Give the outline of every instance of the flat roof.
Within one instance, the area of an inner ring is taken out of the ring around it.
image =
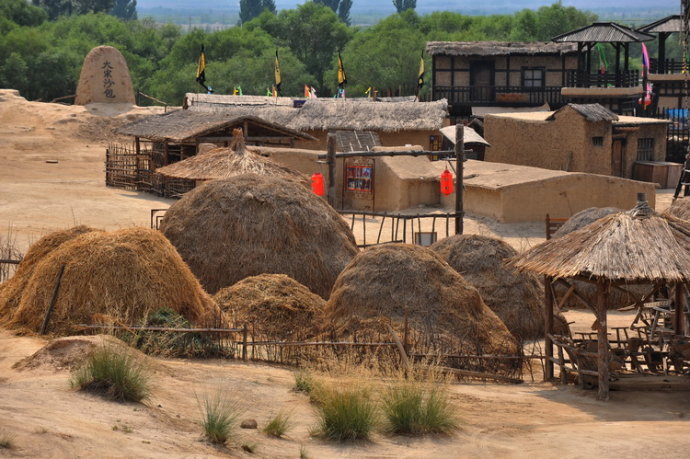
[[[544,122],[555,112],[551,111],[552,112],[519,112],[494,114],[486,115],[485,118],[492,117],[496,117],[516,119],[527,121]],[[618,121],[612,121],[612,125],[638,125],[661,124],[667,124],[671,122],[669,120],[653,118],[628,116],[618,115]]]

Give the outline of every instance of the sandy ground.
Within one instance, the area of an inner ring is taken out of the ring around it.
[[[316,419],[307,398],[290,390],[294,382],[291,369],[229,361],[165,360],[156,365],[153,397],[143,405],[110,403],[69,389],[69,370],[49,368],[19,371],[11,366],[46,344],[36,337],[18,337],[0,329],[0,434],[11,437],[14,449],[0,449],[0,456],[35,457],[181,457],[246,456],[241,444],[255,444],[257,457],[300,457],[300,449],[309,457],[640,457],[644,456],[685,457],[690,443],[687,420],[690,413],[689,393],[614,393],[609,403],[595,402],[594,392],[533,382],[521,385],[461,384],[451,386],[452,398],[463,424],[460,432],[449,437],[406,438],[376,434],[371,442],[336,445],[312,438],[309,433]],[[81,223],[106,229],[137,225],[148,226],[150,208],[165,208],[173,201],[104,186],[103,166],[105,145],[112,140],[111,127],[159,109],[101,106],[80,107],[28,102],[9,91],[0,90],[0,235],[10,228],[21,251],[47,232]],[[228,449],[216,449],[201,440],[196,394],[216,391],[221,386],[237,398],[246,418],[254,418],[262,425],[280,410],[291,411],[294,425],[286,440],[272,439],[256,431],[241,430]],[[465,220],[465,232],[499,236],[521,250],[543,240],[543,222],[503,225],[482,217],[470,216]],[[594,317],[583,310],[566,313],[575,330],[587,331]],[[630,314],[611,313],[610,326],[630,324]],[[669,206],[671,191],[665,190],[657,197],[657,210]],[[359,241],[363,240],[361,229],[355,228]]]

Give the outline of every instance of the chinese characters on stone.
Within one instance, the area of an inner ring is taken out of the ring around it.
[[[104,80],[103,79],[104,91],[104,95],[108,98],[114,98],[116,97],[114,93],[113,86],[115,86],[115,82],[112,79],[112,73],[113,67],[109,61],[105,61],[102,67]]]

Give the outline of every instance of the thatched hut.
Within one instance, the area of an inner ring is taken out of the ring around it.
[[[214,293],[247,277],[267,273],[286,274],[326,299],[336,277],[357,252],[354,236],[341,216],[322,199],[295,182],[279,177],[245,174],[226,180],[215,180],[193,190],[169,208],[162,222],[161,230],[177,249],[208,291]]]
[[[518,341],[541,338],[544,332],[544,323],[542,303],[543,285],[534,274],[520,272],[513,267],[507,265],[505,261],[517,255],[517,251],[503,241],[492,237],[477,235],[462,235],[458,234],[441,240],[429,247],[438,254],[469,283],[478,290],[487,306],[502,320],[508,329]],[[568,335],[568,325],[562,314],[557,313],[554,320],[558,325],[557,330],[559,334]]]
[[[216,148],[211,150],[169,165],[156,169],[156,173],[163,177],[164,181],[170,179],[190,181],[193,185],[190,189],[210,180],[225,179],[248,173],[269,176],[278,176],[298,182],[304,186],[309,187],[309,179],[304,175],[248,150],[245,146],[242,130],[238,128],[233,130],[232,142],[229,148]]]
[[[313,337],[322,325],[326,301],[298,282],[283,274],[263,274],[256,276],[248,277],[229,287],[221,289],[214,298],[230,323],[239,326],[247,325],[252,334],[271,340],[301,340]]]
[[[212,299],[206,294],[173,247],[158,231],[141,228],[129,228],[111,232],[90,231],[63,243],[39,260],[28,277],[17,301],[18,305],[9,322],[9,326],[36,331],[40,329],[56,284],[59,283],[48,329],[50,333],[69,334],[75,325],[105,318],[124,324],[141,324],[150,312],[166,307],[173,309],[193,324],[210,324],[221,316]]]
[[[608,215],[620,212],[623,210],[615,207],[591,207],[578,212],[568,219],[551,237],[559,237],[570,233],[586,226]]]
[[[675,284],[675,314],[674,329],[676,334],[682,333],[682,316],[685,300],[683,287],[690,279],[690,262],[687,249],[690,245],[690,227],[677,220],[670,221],[659,216],[649,207],[642,194],[638,199],[638,205],[630,211],[607,216],[581,229],[556,239],[549,240],[531,249],[514,259],[514,266],[521,270],[526,270],[545,276],[549,279],[569,278],[594,283],[597,287],[596,303],[598,356],[597,363],[599,399],[608,400],[610,351],[608,345],[607,326],[606,293],[613,288],[619,289],[628,284],[655,284],[654,291],[664,284]],[[547,364],[545,379],[553,378],[553,362],[547,358],[554,357],[551,336],[553,332],[552,322],[546,321],[546,348]],[[552,316],[554,297],[546,288],[545,315],[547,319]]]
[[[404,332],[404,323],[408,321],[409,333],[414,336],[415,349],[425,352],[481,354],[515,355],[517,348],[515,340],[501,320],[483,302],[478,291],[467,282],[438,255],[427,248],[402,244],[391,244],[372,247],[360,253],[345,269],[337,279],[327,305],[326,318],[338,337],[355,337],[359,340],[379,341],[382,336],[389,337],[388,324],[402,336]]]
[[[41,238],[30,247],[20,263],[14,276],[0,285],[0,323],[4,322],[10,319],[18,306],[25,288],[39,263],[52,252],[65,243],[83,234],[95,231],[101,231],[82,225],[65,230],[55,231]]]

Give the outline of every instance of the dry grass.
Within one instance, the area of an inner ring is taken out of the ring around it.
[[[436,385],[429,385],[412,381],[402,381],[390,386],[385,392],[382,398],[382,409],[388,424],[388,430],[395,434],[418,435],[433,433],[449,433],[458,428],[458,422],[447,394],[442,386]]]
[[[354,236],[340,215],[323,200],[298,184],[281,178],[246,174],[227,180],[214,180],[194,189],[169,207],[160,229],[176,248],[207,290],[214,293],[247,277],[267,273],[286,274],[326,299],[337,276],[357,252]]]
[[[236,427],[240,413],[238,409],[238,404],[226,393],[219,389],[212,395],[205,395],[202,400],[197,399],[202,418],[202,426],[206,437],[211,443],[218,444],[224,444],[231,436],[233,431]]]
[[[23,256],[21,252],[16,246],[16,240],[11,227],[9,225],[6,234],[4,237],[0,235],[0,259],[17,260],[21,260]],[[13,275],[16,270],[16,265],[6,264],[0,264],[0,284],[8,280]],[[2,309],[0,306],[0,318],[2,315]]]
[[[313,433],[318,436],[337,441],[360,440],[368,439],[378,423],[378,414],[376,404],[369,391],[361,386],[357,387],[330,386],[319,386],[316,406],[317,405],[318,426]]]
[[[280,411],[276,416],[271,419],[263,429],[263,432],[269,435],[274,437],[279,438],[283,437],[292,426],[290,415],[289,413],[284,412]]]
[[[49,327],[50,332],[61,334],[73,334],[73,326],[82,323],[90,324],[95,320],[133,325],[142,324],[151,312],[164,307],[172,308],[192,324],[206,324],[218,319],[220,313],[212,299],[206,294],[171,244],[158,231],[142,228],[130,228],[111,232],[90,231],[75,237],[47,253],[24,273],[17,273],[13,279],[25,286],[10,299],[18,305],[10,321],[11,326],[38,331],[49,303],[59,270],[65,266]]]

